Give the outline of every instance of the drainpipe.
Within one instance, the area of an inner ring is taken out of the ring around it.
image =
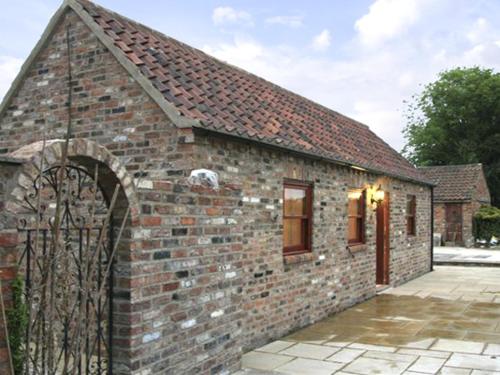
[[[431,253],[431,258],[430,271],[433,271],[434,248],[434,186],[431,186],[431,216],[430,221],[431,229],[430,234],[431,232],[431,239],[430,237],[431,243],[431,249],[430,247]]]

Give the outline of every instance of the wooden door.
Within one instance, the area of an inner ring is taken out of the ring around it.
[[[446,235],[445,242],[462,242],[462,204],[458,203],[449,203],[445,205],[446,229]]]
[[[377,206],[376,213],[376,284],[389,284],[389,269],[390,251],[389,253],[390,235],[389,227],[390,221],[390,201],[389,193],[386,192],[383,202]]]

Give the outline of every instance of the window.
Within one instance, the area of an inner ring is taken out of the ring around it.
[[[407,234],[410,235],[415,235],[416,233],[416,196],[414,195],[408,195],[407,198],[407,207],[406,211],[407,219]]]
[[[283,234],[284,254],[287,255],[312,251],[311,250],[312,220],[312,185],[298,182],[285,182],[284,187],[283,222]]]
[[[365,210],[366,190],[349,190],[348,195],[348,244],[360,244],[365,243]]]

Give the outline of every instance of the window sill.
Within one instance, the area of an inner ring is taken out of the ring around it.
[[[358,243],[360,244],[351,244],[347,246],[348,250],[353,253],[361,252],[367,250],[367,245],[363,243]]]
[[[299,253],[287,255],[284,255],[284,263],[287,265],[300,263],[314,261],[315,259],[315,255],[311,252],[302,252],[304,253]]]

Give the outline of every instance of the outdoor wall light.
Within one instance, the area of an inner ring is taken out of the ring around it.
[[[360,190],[353,190],[348,192],[348,197],[349,199],[358,200],[361,196],[362,195],[362,191]]]
[[[374,192],[372,188],[371,203],[374,207],[375,208],[382,203],[385,197],[385,193],[382,189],[380,184],[379,187]]]

